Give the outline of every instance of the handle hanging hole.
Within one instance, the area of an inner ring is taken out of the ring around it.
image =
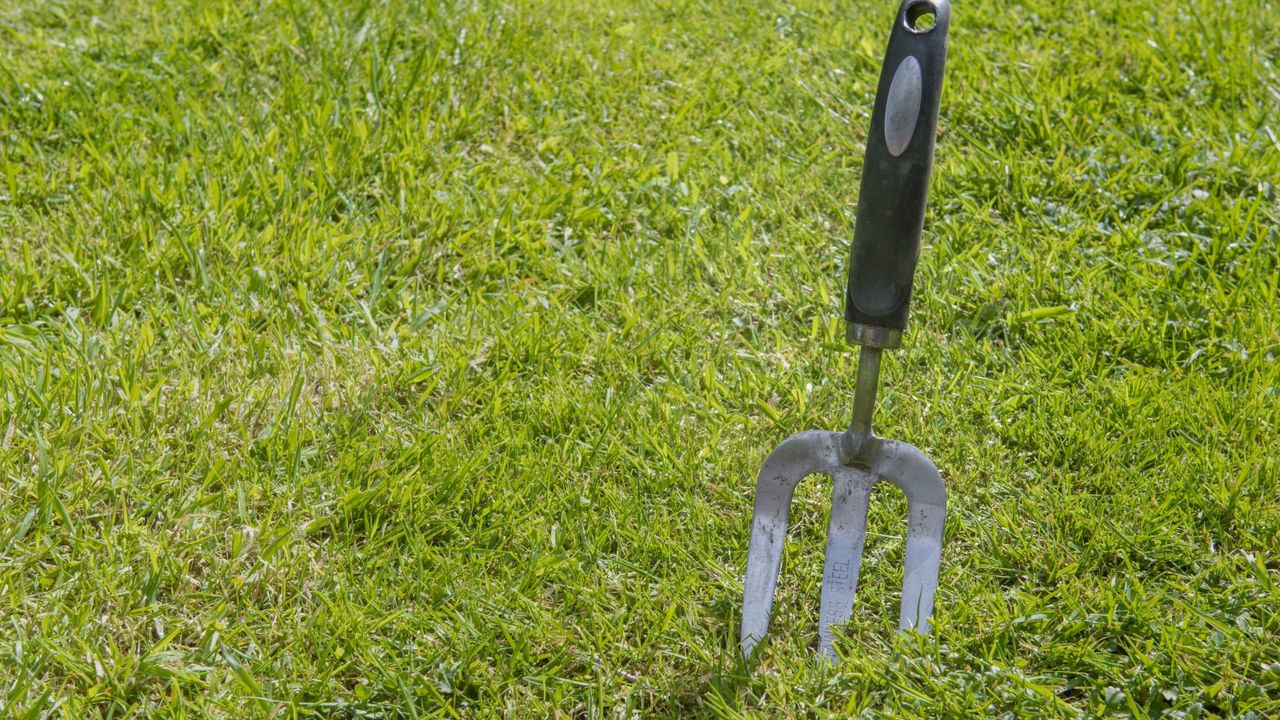
[[[908,30],[914,33],[921,34],[929,32],[936,24],[937,20],[936,7],[928,0],[912,4],[906,9],[905,18],[905,24]]]

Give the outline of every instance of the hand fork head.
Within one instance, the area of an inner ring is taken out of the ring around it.
[[[809,431],[792,436],[774,450],[764,464],[757,483],[747,567],[740,647],[747,658],[768,631],[791,503],[797,483],[807,475],[819,473],[833,477],[833,497],[820,606],[819,653],[832,660],[835,628],[847,623],[851,616],[865,538],[868,501],[873,486],[881,480],[893,483],[906,493],[909,513],[903,588],[899,627],[928,633],[937,585],[947,495],[936,466],[912,445],[896,441],[874,441],[852,462],[848,433]]]

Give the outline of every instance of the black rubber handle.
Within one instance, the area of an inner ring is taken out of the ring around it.
[[[949,16],[949,0],[904,0],[897,14],[883,64],[866,149],[846,296],[845,319],[850,325],[850,337],[861,342],[863,337],[889,337],[893,339],[869,342],[892,348],[906,324],[915,268],[919,255],[922,229],[934,149],[940,96],[944,74]],[[899,332],[876,333],[876,329]]]

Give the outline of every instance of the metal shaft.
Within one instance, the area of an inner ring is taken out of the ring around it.
[[[852,420],[848,432],[848,437],[851,442],[851,448],[856,452],[863,448],[867,440],[872,437],[872,422],[877,394],[882,348],[864,344],[861,348],[855,391]]]

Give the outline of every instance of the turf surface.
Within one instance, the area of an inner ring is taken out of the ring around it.
[[[952,494],[935,635],[894,639],[904,503],[891,491],[876,496],[858,606],[834,668],[812,662],[828,483],[810,480],[797,498],[773,637],[750,669],[734,653],[754,472],[769,449],[792,432],[846,423],[856,356],[843,345],[839,311],[862,149],[892,2],[540,2],[9,0],[0,5],[0,717],[881,717],[1280,716],[1280,7],[1271,1],[956,0],[935,178],[906,347],[886,360],[879,430],[922,447],[942,469]]]

